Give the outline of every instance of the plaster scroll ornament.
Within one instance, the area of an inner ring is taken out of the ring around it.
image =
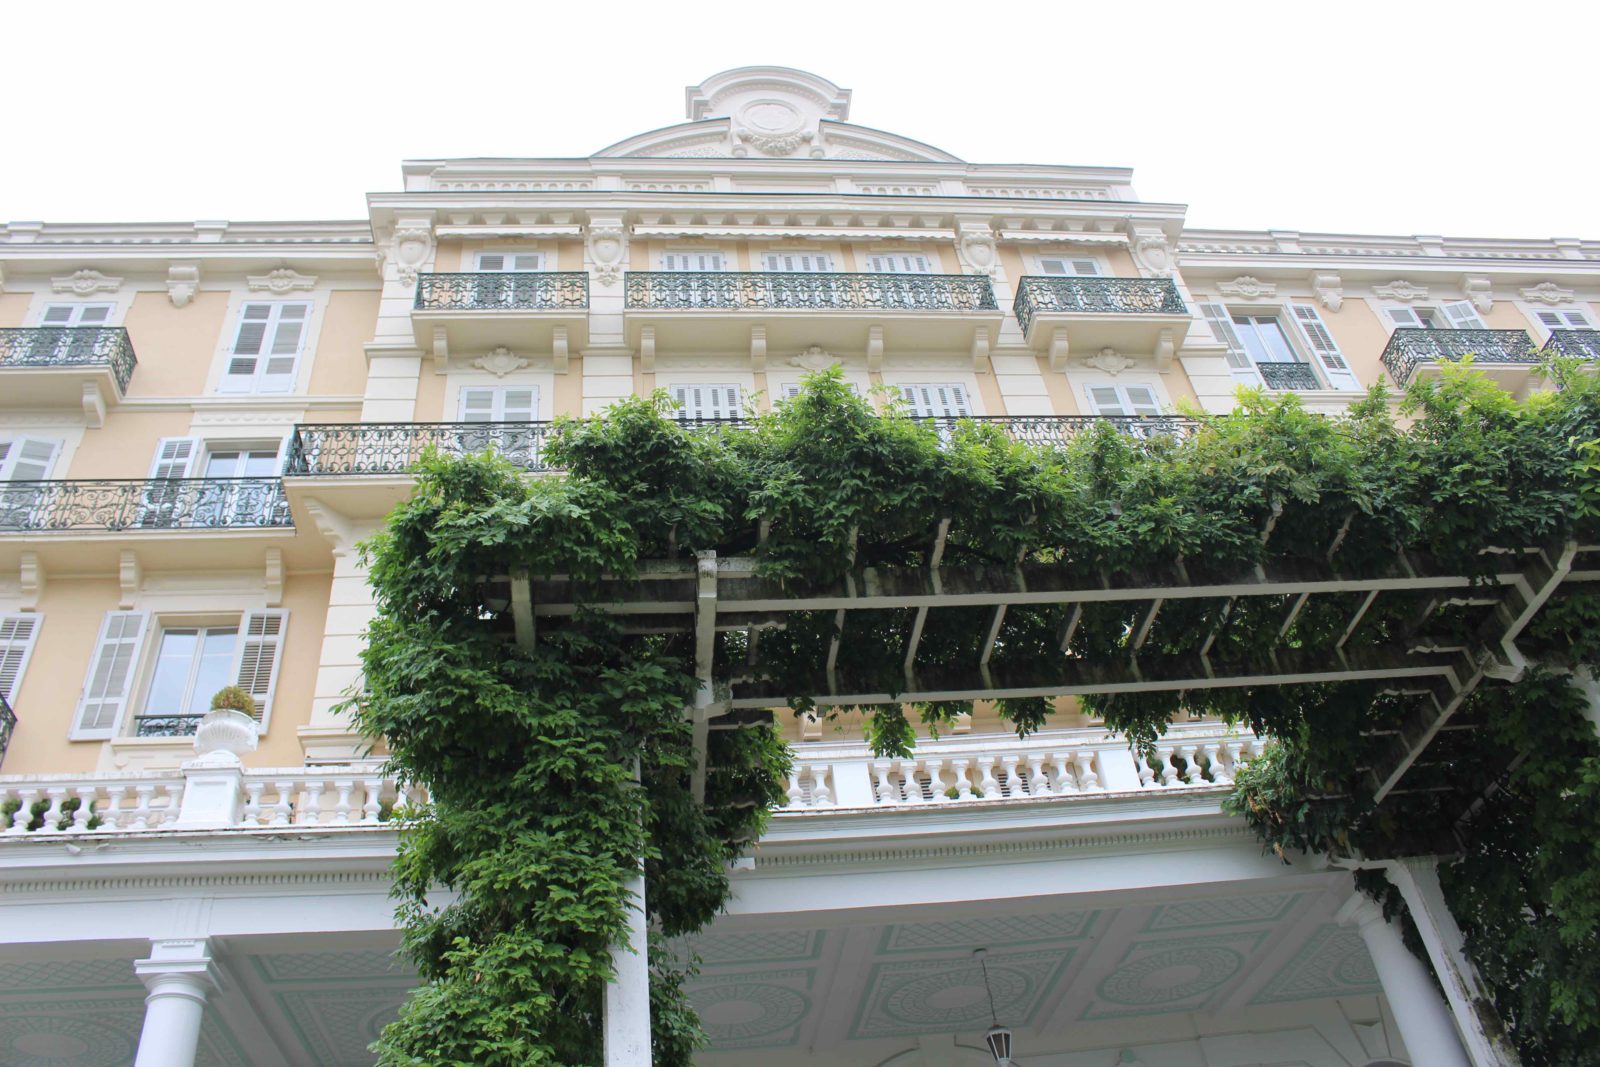
[[[995,239],[991,231],[963,231],[958,242],[958,254],[968,274],[994,275],[997,265],[997,256]]]
[[[1313,290],[1320,303],[1329,310],[1336,313],[1341,309],[1343,297],[1342,280],[1338,274],[1317,274],[1312,276],[1311,282]]]
[[[1573,302],[1575,294],[1573,290],[1564,289],[1552,282],[1547,281],[1531,287],[1524,288],[1520,291],[1526,301],[1552,306]]]
[[[89,296],[98,292],[115,292],[121,287],[123,279],[119,277],[110,277],[91,269],[81,269],[68,276],[52,278],[52,288],[53,292],[69,292],[79,297]]]
[[[1486,314],[1491,311],[1493,304],[1492,284],[1489,278],[1482,276],[1468,276],[1463,279],[1462,286],[1464,292],[1479,313]]]
[[[1173,271],[1173,260],[1171,250],[1164,234],[1157,231],[1138,234],[1132,247],[1135,260],[1148,275],[1154,277],[1170,277]]]
[[[195,263],[170,265],[166,282],[170,301],[176,307],[181,308],[186,306],[197,296],[200,274],[199,265]]]
[[[1115,376],[1134,365],[1135,361],[1123,355],[1113,347],[1103,347],[1095,354],[1083,360],[1085,365]]]
[[[622,226],[602,224],[591,226],[589,232],[589,250],[595,277],[601,284],[612,285],[618,281],[622,272],[621,266],[626,246]]]
[[[399,280],[406,285],[414,284],[421,268],[427,261],[433,250],[433,236],[431,228],[423,226],[404,226],[396,229],[392,242],[392,258],[396,265]]]
[[[530,361],[513,353],[506,346],[498,346],[486,355],[474,360],[472,365],[500,377],[529,365]]]
[[[788,361],[791,366],[815,372],[823,371],[842,362],[841,360],[819,345],[811,345],[802,352],[792,357]]]
[[[1263,282],[1251,276],[1240,276],[1233,281],[1219,283],[1218,288],[1223,294],[1249,300],[1273,297],[1277,291],[1274,283]]]
[[[1407,303],[1426,298],[1428,294],[1428,288],[1415,285],[1404,279],[1397,279],[1387,284],[1374,286],[1373,291],[1375,295],[1392,299]]]
[[[287,267],[276,269],[263,276],[247,276],[248,288],[253,291],[262,291],[281,296],[297,291],[308,291],[314,288],[317,280],[315,276],[303,275]]]

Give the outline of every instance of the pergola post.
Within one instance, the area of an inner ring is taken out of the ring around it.
[[[1358,891],[1342,907],[1337,918],[1341,924],[1354,926],[1359,932],[1375,965],[1381,984],[1414,1067],[1472,1067],[1458,1039],[1448,1007],[1438,994],[1427,970],[1405,945],[1400,933],[1384,916],[1380,907]]]

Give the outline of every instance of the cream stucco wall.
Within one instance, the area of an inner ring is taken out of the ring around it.
[[[328,303],[314,350],[314,360],[307,385],[307,393],[314,396],[360,396],[366,387],[367,369],[363,345],[372,338],[378,311],[380,292],[374,290],[335,290],[329,294]]]
[[[139,361],[126,394],[131,398],[204,396],[208,377],[220,356],[230,300],[230,292],[201,290],[186,308],[174,308],[165,292],[138,292],[134,298],[124,321]]]

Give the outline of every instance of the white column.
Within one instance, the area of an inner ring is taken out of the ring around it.
[[[1386,998],[1394,1015],[1413,1067],[1471,1067],[1458,1039],[1447,1007],[1435,988],[1431,975],[1405,945],[1399,930],[1385,919],[1380,908],[1363,894],[1356,892],[1339,911],[1338,922],[1355,926],[1362,937],[1375,966]]]
[[[1521,1062],[1514,1049],[1502,1038],[1496,1038],[1500,1026],[1486,1027],[1476,1005],[1493,1003],[1465,952],[1464,937],[1445,903],[1434,860],[1423,858],[1397,860],[1386,869],[1387,878],[1400,890],[1443,987],[1461,1039],[1473,1067],[1516,1067]]]
[[[606,986],[603,1006],[605,1067],[649,1067],[651,1060],[650,994],[647,922],[645,908],[645,881],[642,872],[629,882],[627,889],[638,906],[629,910],[628,945],[613,948],[611,956],[616,978]]]
[[[376,523],[352,520],[318,498],[308,498],[305,507],[333,548],[333,574],[309,722],[297,730],[307,758],[320,762],[351,761],[360,758],[369,745],[354,729],[347,716],[332,710],[348,698],[351,689],[359,683],[362,673],[363,634],[377,611],[357,545],[375,532]]]
[[[147,987],[146,1010],[134,1067],[194,1067],[207,992],[213,985],[206,939],[172,939],[151,942],[151,957],[135,961],[135,972]]]

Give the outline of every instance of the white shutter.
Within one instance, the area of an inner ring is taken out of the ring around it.
[[[59,304],[46,306],[40,325],[49,326],[64,327],[70,325],[74,317],[75,306],[67,304]]]
[[[712,385],[688,384],[671,387],[671,396],[680,405],[676,416],[681,420],[712,419],[735,419],[741,416],[740,388],[736,385]]]
[[[494,254],[480,253],[477,258],[477,269],[481,271],[500,272],[506,270],[505,261],[505,256],[501,254]]]
[[[1481,330],[1486,328],[1470,301],[1458,301],[1441,305],[1441,310],[1452,328],[1459,329]]]
[[[538,405],[538,392],[536,386],[509,388],[502,390],[500,395],[501,405],[499,416],[500,421],[511,422],[529,422],[537,419]]]
[[[1100,274],[1098,261],[1091,258],[1041,257],[1039,261],[1042,273],[1046,275],[1096,276]]]
[[[158,445],[152,465],[150,475],[151,479],[169,479],[189,477],[198,453],[198,441],[194,438],[186,437],[162,438]]]
[[[723,254],[719,251],[679,251],[675,252],[664,252],[662,256],[662,269],[666,271],[689,272],[719,272],[723,270]]]
[[[1123,387],[1124,394],[1127,399],[1129,409],[1133,414],[1141,416],[1154,416],[1162,413],[1154,389],[1148,386],[1131,384]]]
[[[536,272],[541,270],[542,255],[533,251],[522,253],[478,253],[476,261],[476,269],[481,272]]]
[[[37,637],[42,617],[34,614],[0,615],[0,696],[14,704],[27,663]]]
[[[1416,311],[1410,308],[1398,307],[1392,307],[1385,310],[1388,316],[1396,328],[1403,328],[1414,329],[1427,328],[1427,325]]]
[[[47,305],[41,319],[41,325],[56,327],[87,327],[105,325],[109,320],[115,305],[107,303],[68,303]]]
[[[777,272],[831,272],[831,258],[826,254],[818,253],[787,253],[769,253],[765,256],[766,270]]]
[[[963,418],[972,414],[963,386],[955,383],[919,383],[900,386],[901,392],[907,403],[913,416],[921,418]]]
[[[1292,313],[1310,348],[1315,353],[1332,388],[1343,390],[1358,390],[1360,386],[1314,305],[1291,305]]]
[[[1586,315],[1580,310],[1541,310],[1536,312],[1536,316],[1539,322],[1550,331],[1566,329],[1592,329],[1591,325]]]
[[[1251,385],[1260,384],[1260,379],[1248,354],[1232,323],[1231,316],[1225,305],[1218,303],[1201,303],[1200,306],[1216,339],[1227,346],[1227,360],[1230,371],[1236,380]]]
[[[140,612],[111,611],[106,614],[78,707],[71,736],[76,739],[109,737],[123,714],[133,684],[141,642],[146,626],[147,614]]]
[[[247,613],[241,626],[237,648],[236,685],[251,694],[256,703],[256,717],[259,722],[266,723],[274,694],[286,628],[287,610],[262,610]]]
[[[1109,416],[1125,416],[1131,413],[1123,406],[1122,397],[1115,386],[1087,386],[1086,391],[1095,414]]]
[[[20,437],[7,441],[0,441],[0,481],[35,481],[48,479],[61,443],[55,440],[39,438]]]
[[[236,393],[253,392],[287,392],[292,388],[296,363],[305,337],[311,307],[309,303],[275,301],[246,303],[241,309],[239,325],[219,391]]]
[[[302,303],[281,303],[276,305],[276,327],[267,348],[257,387],[258,392],[287,392],[292,389],[297,358],[303,344],[311,305]]]
[[[494,388],[467,388],[460,391],[460,417],[462,422],[494,422],[495,392]]]
[[[527,422],[537,420],[539,409],[539,392],[537,386],[513,387],[478,387],[462,389],[460,395],[460,419],[464,422]]]
[[[932,273],[932,263],[926,254],[901,253],[899,254],[882,254],[872,255],[867,258],[868,272],[881,273],[925,274]]]
[[[1089,385],[1084,388],[1094,414],[1115,417],[1140,416],[1158,416],[1162,413],[1160,403],[1153,386],[1131,384],[1126,386],[1108,385]]]

